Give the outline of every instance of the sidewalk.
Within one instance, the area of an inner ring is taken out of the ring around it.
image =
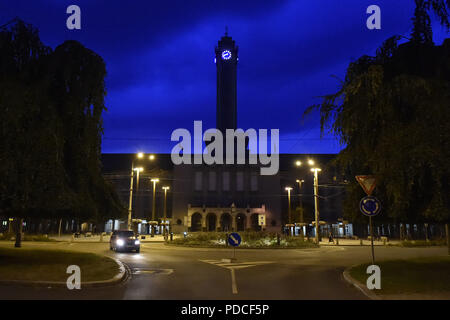
[[[49,235],[49,238],[59,241],[74,242],[81,243],[100,242],[101,238],[100,235],[95,235],[87,237],[81,234],[78,238],[74,237],[73,239],[71,234],[65,234],[60,237],[57,235]],[[152,243],[165,242],[163,235],[156,235],[152,238],[151,235],[144,235],[140,235],[140,239],[141,243]],[[106,243],[110,241],[110,235],[104,235],[102,241]],[[174,235],[173,238],[176,239],[182,235]],[[142,236],[146,237],[142,240]]]
[[[321,242],[320,243],[321,246],[336,246],[337,244],[337,240],[339,241],[339,246],[361,246],[361,240],[348,239],[336,239],[335,237],[334,242],[329,243],[328,238],[323,238]],[[399,243],[401,241],[395,240],[391,240],[388,242],[386,242],[386,246],[391,245],[395,245]],[[369,246],[371,245],[371,241],[366,239],[362,239],[362,245],[365,246]],[[384,245],[383,241],[374,241],[374,246],[384,246]]]

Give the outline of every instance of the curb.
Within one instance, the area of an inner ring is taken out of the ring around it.
[[[343,275],[344,279],[349,283],[354,286],[370,299],[373,300],[382,300],[382,298],[371,291],[363,284],[357,280],[350,276],[350,269],[357,266],[358,265],[353,265],[349,267],[348,267],[344,270]]]
[[[108,286],[117,284],[121,282],[125,282],[129,278],[131,273],[129,267],[127,266],[117,259],[111,258],[118,264],[119,268],[119,273],[114,276],[113,278],[106,280],[95,281],[81,282],[81,287],[89,287],[87,288]],[[67,282],[42,281],[36,281],[14,280],[0,280],[0,285],[17,285],[26,286],[49,287],[67,287]]]

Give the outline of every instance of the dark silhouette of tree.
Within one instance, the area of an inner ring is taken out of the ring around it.
[[[450,162],[450,116],[448,112],[450,105],[450,38],[441,46],[410,42],[397,46],[398,37],[394,37],[385,42],[374,57],[364,56],[349,66],[346,77],[339,92],[325,97],[322,104],[309,108],[308,112],[316,108],[320,109],[322,132],[328,129],[339,138],[345,149],[338,155],[337,162],[350,177],[360,174],[375,174],[379,181],[376,194],[383,202],[385,217],[401,222],[434,221],[448,221],[450,214],[450,183],[450,170],[448,166]],[[363,194],[362,190],[352,178],[344,205],[346,216],[355,221],[364,219],[359,213],[358,204]]]
[[[1,113],[0,150],[0,214],[7,216],[17,217],[19,222],[24,218],[70,218],[101,221],[111,217],[118,217],[125,213],[112,187],[103,179],[100,169],[100,149],[102,129],[102,113],[105,109],[104,102],[105,91],[104,86],[105,67],[102,58],[76,41],[68,41],[59,46],[53,51],[40,41],[37,29],[17,19],[14,23],[0,29],[0,109]]]
[[[415,0],[416,4],[413,20],[413,25],[412,40],[419,43],[429,44],[433,44],[432,35],[431,19],[427,11],[427,5],[426,1],[422,0]]]
[[[420,43],[428,44],[432,43],[432,36],[431,19],[429,13],[430,12],[434,13],[439,20],[441,25],[445,26],[449,31],[450,27],[450,0],[415,0],[416,7],[414,13],[413,22],[412,41]]]

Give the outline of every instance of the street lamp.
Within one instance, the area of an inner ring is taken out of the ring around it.
[[[290,202],[291,196],[290,198],[290,193],[292,189],[291,187],[286,187],[285,189],[288,193],[288,223],[289,231],[289,235],[291,235],[291,200]]]
[[[315,238],[316,244],[319,244],[319,229],[320,231],[319,224],[319,208],[318,189],[318,172],[322,171],[321,170],[320,168],[311,168],[311,170],[314,174],[314,189],[315,209],[315,225],[316,233]]]
[[[298,168],[299,167],[302,165],[302,162],[298,160],[295,162],[295,164]]]
[[[164,205],[163,216],[164,224],[163,223],[164,236],[166,233],[166,228],[167,210],[167,191],[170,189],[169,186],[165,186],[161,188],[164,190]]]
[[[133,189],[134,171],[136,171],[137,175],[137,188],[138,190],[139,182],[139,173],[143,171],[143,167],[135,168],[134,167],[134,166],[136,158],[139,159],[143,159],[144,158],[144,154],[143,152],[139,152],[135,155],[137,156],[132,161],[131,169],[130,188],[129,205],[127,222],[128,230],[131,230],[132,220],[132,207]],[[153,161],[155,157],[154,155],[150,155],[149,159]],[[113,225],[112,229],[114,229],[114,222],[113,220]]]
[[[156,202],[156,183],[160,181],[159,180],[158,178],[153,178],[152,177],[151,182],[153,182],[153,192],[152,209],[152,220],[151,222],[153,226],[152,227],[152,237],[154,236],[155,230],[155,220]]]
[[[302,200],[302,193],[301,195],[302,186],[304,182],[303,178],[302,180],[296,180],[299,186],[299,197],[300,215],[300,223],[301,229],[300,227],[301,233],[301,237],[303,237],[303,230],[304,216]]]
[[[129,204],[128,215],[127,224],[128,230],[131,230],[132,212],[133,189],[134,171],[137,171],[137,177],[139,177],[139,172],[140,172],[142,168],[134,168],[134,163],[136,159],[135,157],[132,161],[131,170],[130,187]],[[139,159],[143,158],[144,154],[140,152],[135,156]],[[114,220],[113,223],[112,229],[114,229]]]

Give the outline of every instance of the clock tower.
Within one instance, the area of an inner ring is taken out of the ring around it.
[[[219,42],[215,49],[215,60],[217,71],[217,96],[216,119],[216,128],[220,130],[224,136],[225,134],[225,129],[237,129],[237,74],[238,52],[238,48],[232,38],[228,36],[227,30]]]

